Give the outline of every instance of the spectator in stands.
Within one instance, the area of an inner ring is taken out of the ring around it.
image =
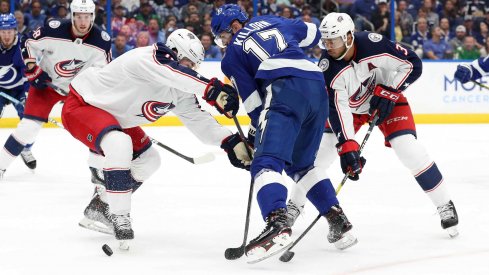
[[[149,38],[149,44],[153,44],[158,42],[165,43],[166,41],[166,34],[162,31],[160,29],[158,22],[158,20],[154,18],[153,18],[149,20],[148,28]]]
[[[190,13],[196,12],[198,13],[200,18],[203,19],[206,11],[206,5],[205,3],[198,0],[189,0],[188,4],[182,6],[181,11],[181,17],[183,20],[187,17],[188,17]],[[192,5],[196,8],[190,8],[190,7],[188,7]]]
[[[456,26],[460,24],[462,24],[463,20],[462,20],[457,12],[456,6],[452,0],[446,0],[443,9],[440,13],[441,17],[444,18],[448,19],[450,26]]]
[[[224,0],[215,0],[212,2],[212,6],[210,11],[210,15],[211,19],[212,17],[216,12],[217,10],[218,9],[225,4],[226,4],[226,1]]]
[[[52,7],[49,12],[50,15],[59,19],[64,19],[63,14],[59,15],[59,8],[64,6],[66,13],[68,13],[69,7],[70,5],[67,0],[56,0],[55,3],[52,4]],[[61,13],[64,13],[64,11],[61,11]],[[63,17],[59,17],[62,16],[63,16]]]
[[[127,41],[125,36],[121,34],[117,35],[111,49],[112,55],[112,59],[115,59],[126,52],[132,49],[132,47],[128,45],[127,46]]]
[[[466,29],[467,36],[474,36],[473,25],[473,19],[471,15],[465,15],[464,19],[464,23],[463,23]]]
[[[472,15],[474,17],[483,17],[484,13],[489,9],[489,3],[486,2],[488,1],[478,0],[470,0],[468,1],[467,2],[467,13],[468,15]]]
[[[119,6],[122,11],[122,14],[119,16],[124,17],[128,17],[130,14],[129,10],[124,6],[122,4],[122,0],[111,0],[112,8],[113,13]],[[112,16],[114,16],[113,14]]]
[[[293,0],[293,4],[290,6],[289,7],[291,10],[293,17],[293,18],[297,18],[301,16],[302,14],[302,9],[304,5],[305,5],[304,0]]]
[[[165,25],[162,31],[165,32],[165,37],[168,37],[176,28],[177,30],[177,21],[175,17],[174,16],[170,16],[166,18]]]
[[[436,60],[443,59],[452,58],[453,52],[449,44],[445,40],[441,39],[442,32],[440,27],[434,27],[431,32],[431,36],[432,38],[424,42],[423,49],[425,57],[432,60]]]
[[[489,54],[489,39],[487,39],[486,42],[482,48],[480,49],[481,57],[487,57]]]
[[[387,0],[379,0],[378,6],[376,10],[372,13],[371,17],[371,21],[374,26],[376,32],[390,38],[390,32],[389,21],[390,15],[389,8],[387,4]]]
[[[415,52],[421,59],[423,55],[423,43],[431,37],[428,36],[430,36],[428,28],[428,23],[426,18],[422,17],[421,17],[417,19],[416,30],[411,37],[410,41],[412,46],[413,46]]]
[[[58,19],[70,19],[70,14],[68,12],[67,8],[64,6],[58,6],[56,9],[56,16],[54,16]]]
[[[318,18],[312,14],[311,6],[307,5],[304,5],[302,9],[302,18],[309,16],[310,20],[305,22],[310,22],[315,24],[318,28],[320,24],[320,22],[319,18]],[[305,21],[304,18],[303,21]]]
[[[476,35],[475,37],[478,44],[483,45],[485,45],[485,43],[488,37],[489,31],[487,23],[483,21],[480,21],[479,24],[479,31]]]
[[[10,13],[10,4],[9,0],[1,0],[0,3],[0,14],[6,14]]]
[[[351,9],[351,16],[354,21],[355,27],[355,29],[360,30],[362,31],[366,29],[366,22],[363,20],[367,20],[370,21],[372,13],[377,9],[377,4],[376,6],[375,0],[365,0],[361,1],[355,1],[352,6]]]
[[[212,33],[211,23],[211,19],[208,19],[204,20],[204,22],[202,26],[202,33]]]
[[[157,23],[160,24],[160,20],[157,15],[153,13],[153,9],[150,3],[146,2],[144,3],[142,3],[138,13],[134,15],[134,17],[137,21],[141,21],[145,24],[144,25],[148,26],[150,18],[151,19],[155,19],[159,22]]]
[[[126,24],[126,22],[127,18],[124,15],[125,8],[123,6],[119,5],[117,6],[116,6],[112,15],[111,26],[112,30],[112,34],[113,36],[117,36],[119,33],[122,26]]]
[[[294,18],[291,10],[289,7],[283,7],[281,11],[280,16],[291,19]]]
[[[465,36],[463,46],[456,49],[455,52],[455,59],[466,60],[474,60],[479,58],[480,56],[480,51],[477,49],[476,44],[474,37],[470,36]]]
[[[217,46],[213,45],[212,44],[213,38],[212,40],[212,35],[209,33],[203,33],[201,36],[201,41],[205,51],[205,58],[222,59],[222,55],[220,50]]]
[[[280,8],[281,9],[283,8],[291,5],[291,2],[288,0],[277,0],[277,4]]]
[[[135,33],[132,31],[129,25],[123,25],[118,33],[126,37],[126,44],[130,46],[131,47],[135,47],[136,43]]]
[[[429,23],[429,25],[433,27],[433,26],[436,27],[439,25],[439,16],[436,12],[435,14],[435,4],[434,6],[435,0],[424,0],[423,3],[423,5],[420,10],[424,12],[426,14],[426,18]]]
[[[450,24],[448,19],[447,18],[444,18],[440,19],[440,27],[442,34],[442,35],[441,39],[448,43],[455,35],[450,29]]]
[[[181,20],[182,19],[180,11],[174,4],[174,0],[156,0],[154,5],[153,6],[154,9],[157,16],[161,19],[166,18],[170,15],[176,16],[177,20]]]
[[[136,39],[136,44],[135,48],[144,47],[149,45],[149,39],[150,41],[149,33],[146,31],[142,31],[138,33]]]
[[[413,18],[411,14],[407,12],[407,3],[405,0],[401,0],[398,4],[398,8],[397,10],[399,13],[399,17],[400,27],[402,32],[402,36],[405,37],[409,37],[411,36],[412,28],[414,22]]]
[[[276,0],[266,0],[266,3],[263,4],[260,9],[260,14],[263,15],[279,15],[281,8],[276,4]]]
[[[46,19],[46,15],[41,12],[43,12],[41,3],[38,1],[33,1],[31,4],[31,9],[30,13],[26,13],[25,16],[27,20],[29,29],[34,30],[41,26],[43,26]]]
[[[198,36],[200,36],[202,33],[202,26],[199,15],[197,12],[192,12],[194,13],[190,13],[188,18],[185,20],[186,26],[191,26],[193,27],[193,31],[192,32]]]
[[[317,45],[313,47],[311,51],[308,55],[308,57],[312,59],[316,59],[319,60],[322,54],[322,49]]]
[[[455,33],[455,37],[450,40],[449,43],[452,49],[455,50],[460,47],[462,47],[464,39],[466,36],[466,29],[464,25],[460,25],[456,27]]]
[[[17,29],[19,34],[23,35],[27,34],[30,30],[25,24],[24,13],[19,10],[18,10],[14,12],[14,15],[16,19],[17,23]]]

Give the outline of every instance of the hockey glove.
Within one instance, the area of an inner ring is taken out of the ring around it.
[[[250,170],[251,159],[246,149],[245,144],[241,138],[238,133],[226,137],[222,142],[221,148],[225,150],[232,165],[238,168],[241,168],[246,170]]]
[[[359,144],[354,140],[348,140],[342,144],[336,144],[337,149],[340,159],[341,166],[343,173],[348,174],[348,178],[354,181],[357,181],[362,170],[366,162],[366,159],[360,156],[359,149]]]
[[[380,124],[390,115],[394,108],[395,104],[400,97],[400,91],[390,87],[380,84],[375,87],[373,96],[370,101],[370,106],[369,113],[372,114],[377,110],[378,118],[376,125]]]
[[[467,64],[462,64],[464,65],[458,65],[457,68],[456,72],[454,74],[454,78],[458,80],[462,83],[466,83],[472,79],[478,79],[482,77],[480,73],[476,70],[474,70],[472,66]]]
[[[223,83],[216,78],[211,79],[206,88],[203,98],[205,100],[211,105],[215,107],[219,112],[229,118],[235,116],[238,111],[239,107],[239,103],[238,94],[236,90],[231,86]]]
[[[52,80],[47,73],[42,70],[38,65],[36,65],[30,69],[26,69],[25,74],[26,78],[27,78],[31,85],[38,89],[45,89],[47,86],[46,82],[51,82]]]

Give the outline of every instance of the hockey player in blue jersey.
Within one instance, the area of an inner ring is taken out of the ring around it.
[[[349,173],[350,180],[358,180],[366,159],[360,156],[359,145],[354,138],[361,126],[371,120],[372,114],[376,113],[379,118],[376,123],[385,138],[385,146],[392,148],[401,162],[411,173],[421,188],[431,200],[439,212],[442,228],[446,230],[451,237],[457,236],[458,215],[440,171],[426,150],[418,141],[413,115],[408,102],[403,93],[422,74],[422,63],[414,52],[388,40],[380,34],[367,32],[354,32],[354,25],[350,16],[344,13],[330,13],[323,20],[319,28],[322,36],[322,43],[325,49],[318,65],[323,71],[330,98],[330,111],[329,123],[334,134],[325,132],[316,164],[327,170],[335,159],[330,152],[338,151],[343,174]],[[298,195],[294,195],[292,199],[298,205],[302,205]]]
[[[318,44],[320,36],[316,26],[299,20],[292,20],[275,16],[262,16],[249,19],[238,5],[229,4],[219,8],[213,17],[211,24],[216,43],[222,47],[227,47],[221,66],[223,72],[238,90],[251,121],[252,128],[256,128],[254,143],[255,152],[250,171],[254,181],[257,199],[266,226],[262,233],[245,247],[245,251],[250,263],[261,261],[285,249],[292,243],[290,226],[288,225],[286,204],[287,192],[285,181],[281,174],[284,170],[293,179],[311,188],[306,196],[326,218],[330,224],[329,242],[338,242],[352,227],[340,207],[330,180],[320,171],[313,166],[328,112],[328,98],[321,70],[306,58],[303,49],[312,47]],[[344,242],[343,249],[356,243],[356,238],[349,234],[349,242]]]
[[[21,103],[16,104],[12,102],[18,114],[19,118],[23,119],[24,111],[24,104],[26,97],[26,91],[29,86],[27,81],[24,77],[25,66],[21,54],[20,43],[21,37],[17,32],[17,23],[14,14],[0,14],[0,92],[7,94],[4,96],[0,96],[0,117],[2,116],[5,106],[11,101],[5,97],[9,95]],[[31,148],[32,144],[28,144],[20,153],[25,164],[31,169],[35,164],[35,158],[32,157]]]
[[[474,60],[471,64],[466,64],[458,65],[455,73],[454,74],[455,79],[459,80],[462,84],[470,81],[474,81],[481,78],[482,76],[489,75],[489,56],[484,57]]]

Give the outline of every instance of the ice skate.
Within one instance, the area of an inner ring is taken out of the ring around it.
[[[447,202],[449,203],[436,208],[440,216],[442,228],[446,230],[450,237],[453,238],[459,235],[458,228],[457,230],[458,220],[458,215],[454,205],[452,201]]]
[[[21,152],[21,154],[20,154],[25,164],[28,168],[32,170],[36,169],[37,165],[37,161],[33,155],[31,150],[26,148],[24,148]]]
[[[107,203],[103,202],[100,197],[96,190],[94,195],[88,206],[86,208],[84,212],[84,217],[79,223],[80,226],[85,228],[91,230],[107,234],[114,234],[113,225],[111,219],[111,215],[109,211],[109,207]]]
[[[129,248],[129,241],[133,239],[134,239],[134,232],[132,229],[131,225],[131,221],[129,213],[128,214],[118,215],[112,214],[111,218],[113,225],[115,236],[118,241],[119,239],[119,249],[124,250],[128,250]]]
[[[334,244],[337,249],[343,250],[348,248],[354,245],[358,242],[355,236],[349,232],[352,228],[352,224],[348,220],[341,207],[337,205],[331,207],[330,211],[324,216],[327,220],[329,224],[329,232],[327,237],[329,242]]]
[[[299,216],[303,213],[304,207],[304,205],[298,206],[300,205],[295,204],[292,200],[289,200],[287,204],[287,214],[286,212],[287,218],[287,225],[290,227],[292,227]]]
[[[248,244],[245,249],[245,253],[248,258],[248,263],[253,264],[261,261],[281,252],[289,247],[293,241],[291,237],[291,229],[287,224],[287,211],[283,207],[270,213],[266,220],[266,226],[262,233]]]

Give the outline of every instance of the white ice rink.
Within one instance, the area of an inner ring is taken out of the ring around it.
[[[214,152],[217,157],[214,162],[198,166],[188,163],[164,150],[159,150],[163,161],[162,168],[134,194],[132,215],[135,239],[129,252],[119,252],[114,237],[86,230],[77,225],[93,191],[89,171],[86,164],[87,152],[84,146],[62,129],[42,129],[33,150],[38,160],[38,167],[33,175],[18,158],[8,170],[0,186],[0,274],[111,274],[115,275],[172,274],[445,274],[489,274],[489,124],[483,125],[418,125],[418,136],[438,164],[450,189],[460,217],[459,237],[452,239],[441,229],[438,216],[434,207],[409,173],[398,161],[392,150],[384,148],[381,133],[376,128],[363,153],[368,162],[358,182],[348,181],[339,195],[340,201],[353,226],[360,243],[348,250],[339,251],[326,241],[327,223],[323,218],[294,249],[296,256],[288,263],[282,263],[275,257],[254,265],[247,264],[244,258],[233,261],[224,259],[224,250],[228,247],[238,247],[242,242],[249,183],[250,179],[246,171],[233,168],[220,148],[203,145],[183,127],[144,128],[148,134],[185,154],[192,155]],[[293,229],[293,236],[297,237],[317,215],[315,208],[308,203],[305,216],[299,219]],[[265,227],[254,200],[249,239],[254,238]],[[339,163],[335,162],[329,173],[336,184],[341,178]],[[106,242],[114,249],[114,255],[108,258],[100,248]],[[1,129],[0,144],[4,142],[13,129]],[[363,130],[356,139],[363,138]]]

